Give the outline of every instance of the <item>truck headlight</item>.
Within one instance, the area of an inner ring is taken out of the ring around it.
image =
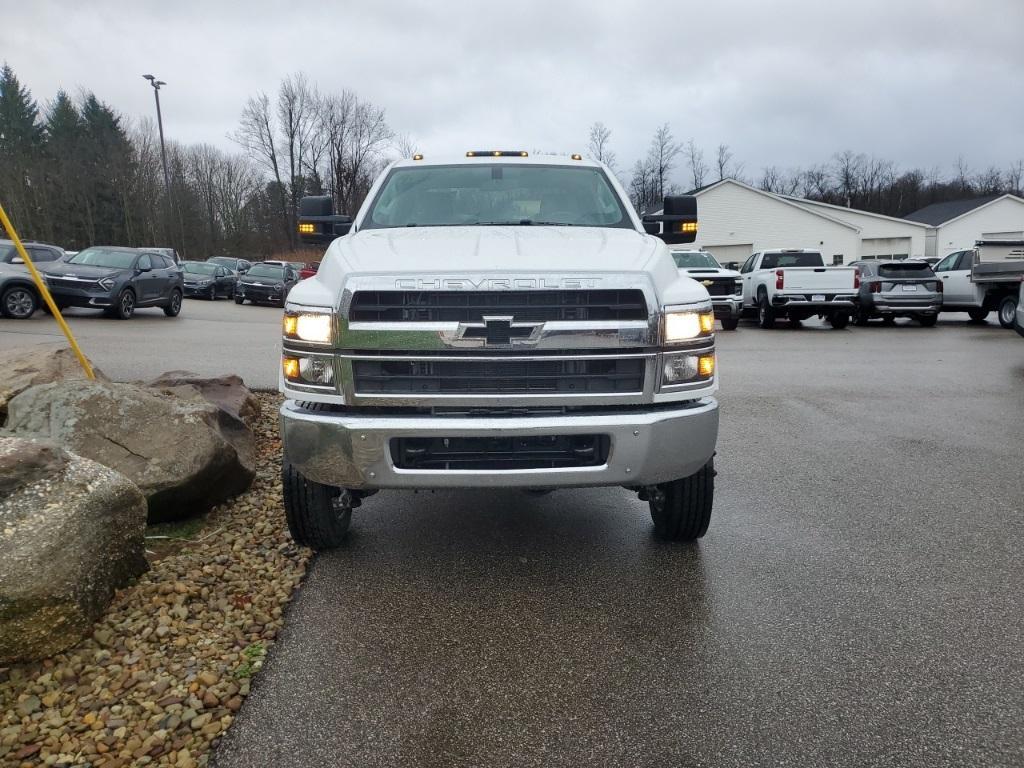
[[[663,340],[665,344],[673,344],[695,339],[702,336],[710,335],[714,329],[714,315],[712,310],[703,308],[699,310],[673,311],[666,311],[663,324]]]
[[[324,386],[332,385],[334,380],[334,371],[331,359],[323,357],[296,357],[285,355],[282,359],[282,366],[284,377],[290,383]]]
[[[287,311],[284,316],[283,323],[283,333],[286,338],[309,342],[325,344],[330,343],[332,338],[333,315],[329,309],[319,310]]]
[[[715,372],[716,358],[713,352],[699,354],[677,353],[663,355],[662,386],[667,386],[705,381],[713,378]]]

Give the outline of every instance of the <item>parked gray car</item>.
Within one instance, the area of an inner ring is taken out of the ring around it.
[[[0,240],[0,314],[11,319],[29,319],[41,304],[41,299],[29,272],[12,241],[8,240]],[[34,264],[42,269],[44,265],[59,261],[64,255],[64,250],[56,246],[33,242],[24,242],[23,244]]]
[[[930,327],[935,325],[942,306],[942,284],[927,262],[919,260],[902,260],[898,261],[861,261],[851,264],[860,270],[860,289],[856,299],[855,324],[865,326],[871,318],[880,318],[889,325],[897,317],[913,317],[923,326]]]
[[[81,251],[66,262],[56,262],[44,266],[43,271],[50,292],[59,308],[70,306],[103,309],[108,315],[122,319],[130,319],[138,307],[161,307],[167,316],[174,317],[180,312],[184,288],[182,269],[168,256],[142,249],[110,246],[95,246]]]

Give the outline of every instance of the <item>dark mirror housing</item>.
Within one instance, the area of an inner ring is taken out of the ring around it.
[[[643,216],[645,231],[651,234],[657,234],[668,244],[691,243],[695,241],[697,233],[697,202],[695,197],[691,195],[665,196],[662,214],[647,214]],[[651,232],[647,225],[653,223],[664,224],[661,232]]]
[[[298,210],[298,233],[303,243],[310,244],[328,244],[338,237],[348,234],[352,225],[352,217],[334,213],[333,199],[329,196],[308,196],[300,199]]]

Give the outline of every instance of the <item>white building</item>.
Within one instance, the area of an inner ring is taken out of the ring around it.
[[[720,262],[742,262],[753,252],[773,248],[812,248],[820,250],[827,263],[847,263],[865,258],[908,258],[941,257],[953,251],[972,247],[977,239],[1024,239],[1024,199],[1010,194],[930,205],[902,219],[800,198],[769,193],[733,179],[724,179],[697,190],[699,228],[695,246],[712,252]]]
[[[994,239],[1024,240],[1024,198],[1009,194],[932,204],[908,215],[906,220],[925,224],[929,226],[924,255],[941,258],[951,252],[972,247],[977,240]]]

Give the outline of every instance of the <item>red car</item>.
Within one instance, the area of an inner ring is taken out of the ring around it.
[[[305,264],[300,270],[299,274],[301,279],[305,279],[313,276],[317,274],[319,266],[319,262],[311,262]]]

